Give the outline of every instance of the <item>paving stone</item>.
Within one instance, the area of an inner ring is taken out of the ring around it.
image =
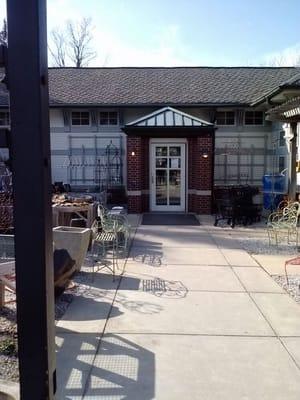
[[[254,293],[250,295],[253,297],[259,308],[266,317],[269,322],[278,335],[283,336],[300,336],[300,307],[289,295],[285,294],[270,294]]]
[[[234,270],[245,287],[247,291],[252,292],[258,292],[285,293],[281,286],[280,286],[260,267],[256,268],[248,267],[234,267]]]
[[[300,395],[300,372],[291,359],[277,338],[223,337],[209,337],[185,335],[119,335],[109,334],[104,337],[92,371],[85,400],[104,399],[116,399],[147,400],[154,399],[165,400],[194,399],[217,400],[239,400],[243,399],[252,400],[264,399],[269,400],[298,400]]]
[[[177,290],[181,287],[185,288],[190,291],[213,291],[240,292],[245,290],[234,273],[231,268],[221,266],[217,267],[211,266],[181,265],[165,265],[156,268],[142,263],[128,263],[126,267],[126,272],[122,279],[120,290],[142,290],[149,282],[154,281],[161,282],[167,290]]]
[[[244,293],[195,292],[180,291],[176,292],[122,290],[118,292],[114,305],[119,310],[120,314],[110,318],[106,327],[106,332],[158,333],[183,334],[239,335],[273,335],[272,331],[248,295]]]

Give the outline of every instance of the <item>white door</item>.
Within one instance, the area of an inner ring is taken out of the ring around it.
[[[150,175],[151,183],[151,211],[185,211],[185,143],[169,143],[151,143],[150,159],[151,171]]]

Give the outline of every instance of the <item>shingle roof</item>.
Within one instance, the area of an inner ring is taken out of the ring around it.
[[[50,104],[54,106],[81,105],[95,105],[99,106],[122,105],[222,105],[244,105],[251,104],[255,99],[259,98],[300,73],[300,68],[288,67],[277,68],[263,67],[201,67],[147,68],[123,67],[119,68],[49,68]],[[5,104],[5,97],[0,91],[0,106]]]

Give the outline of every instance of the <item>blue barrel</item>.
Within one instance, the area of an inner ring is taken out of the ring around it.
[[[286,176],[282,174],[265,174],[263,177],[263,192],[266,193],[280,194],[284,194],[287,192],[286,185]]]
[[[283,194],[276,194],[268,193],[264,193],[263,198],[263,203],[264,209],[271,210],[275,210],[280,202],[283,200]]]
[[[278,204],[283,200],[283,195],[287,192],[286,185],[286,176],[282,174],[265,174],[263,177],[263,181],[264,203],[264,208],[269,210],[273,210],[277,208]]]

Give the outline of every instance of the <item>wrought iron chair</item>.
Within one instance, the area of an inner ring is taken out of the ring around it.
[[[290,244],[291,239],[294,235],[297,248],[298,246],[298,221],[300,213],[300,202],[293,202],[286,207],[282,209],[270,214],[268,220],[267,225],[267,229],[270,246],[273,239],[278,247],[278,239],[283,237],[283,238],[287,237],[287,243]]]
[[[114,225],[107,226],[99,223],[99,221],[95,220],[91,228],[92,236],[92,240],[91,247],[89,252],[89,256],[92,262],[93,272],[93,277],[96,271],[106,268],[110,270],[113,276],[113,281],[115,280],[115,276],[116,268],[118,268],[117,259],[117,233]],[[111,256],[110,260],[107,258],[110,252]],[[108,262],[111,261],[111,264]]]
[[[127,254],[130,238],[130,226],[127,219],[126,215],[119,213],[114,213],[107,209],[102,205],[99,204],[98,209],[98,214],[103,230],[107,232],[114,232],[117,236],[117,252],[119,255],[121,250],[124,256]]]

